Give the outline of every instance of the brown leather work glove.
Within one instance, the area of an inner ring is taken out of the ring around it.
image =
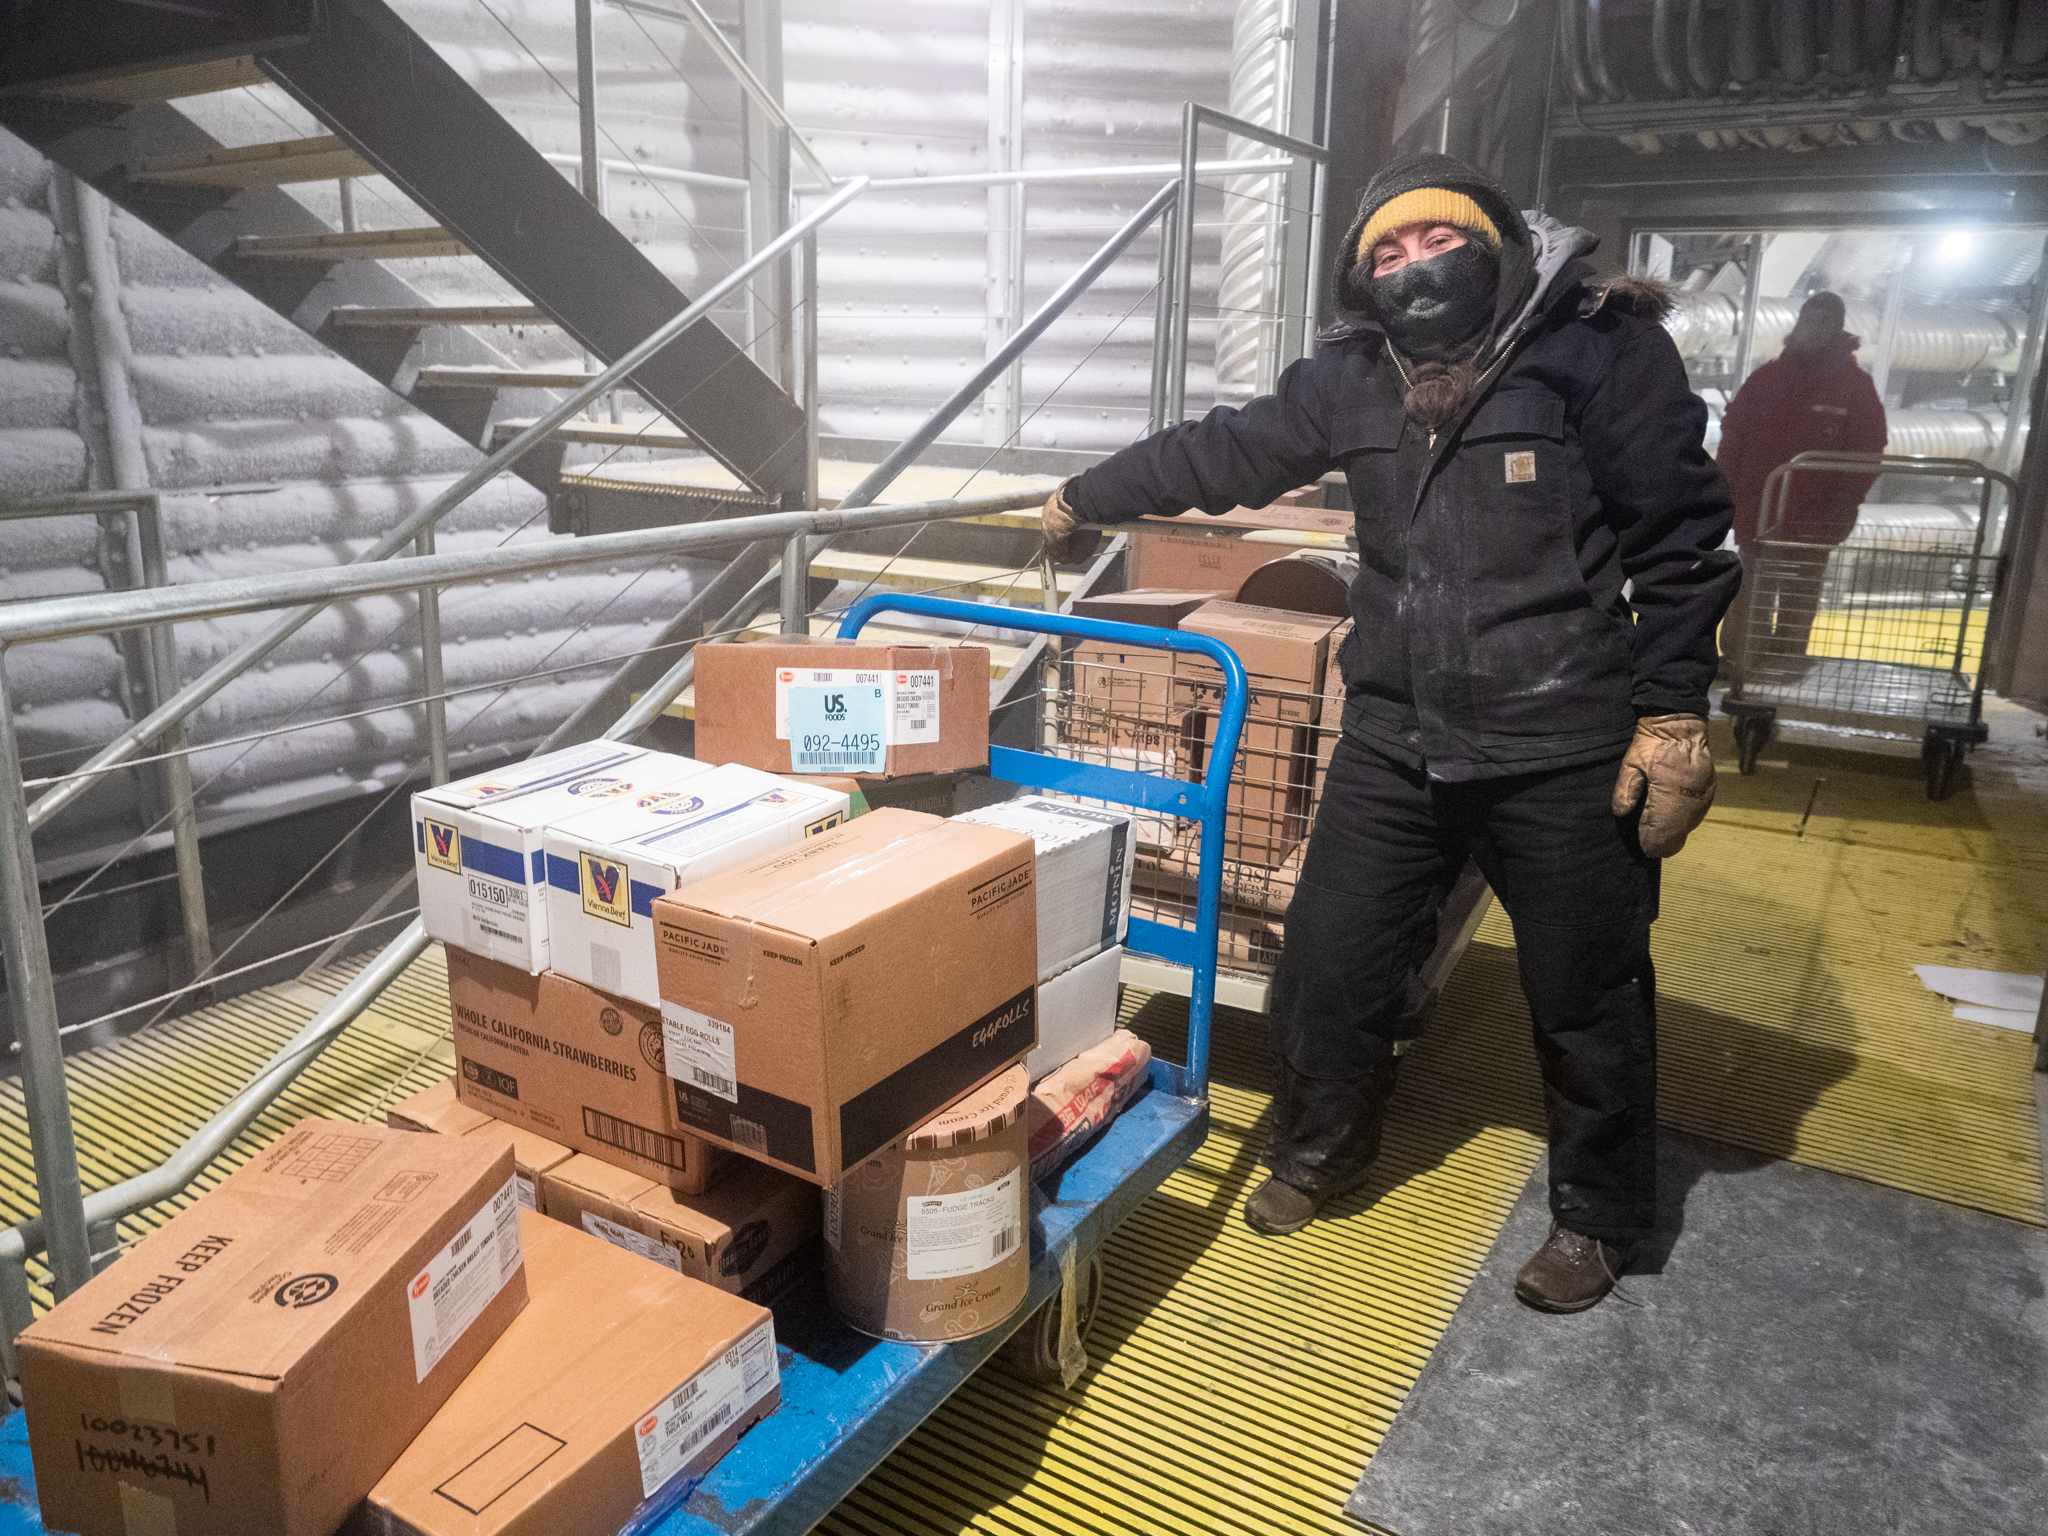
[[[1056,564],[1071,564],[1091,558],[1100,543],[1101,533],[1098,528],[1081,522],[1065,502],[1063,483],[1046,501],[1041,513],[1041,527],[1046,551]]]
[[[1641,849],[1650,857],[1665,858],[1677,854],[1710,809],[1715,795],[1715,766],[1708,746],[1706,721],[1695,714],[1674,714],[1639,719],[1633,739],[1622,762],[1612,797],[1612,813],[1622,817],[1641,806],[1638,834]]]

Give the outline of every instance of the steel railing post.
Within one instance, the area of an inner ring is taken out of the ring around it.
[[[801,249],[803,282],[802,293],[803,319],[802,407],[806,419],[805,492],[806,505],[815,506],[818,500],[819,422],[819,400],[818,370],[819,350],[817,244],[816,231],[806,232]]]
[[[199,980],[214,963],[194,796],[194,787],[183,720],[172,723],[158,739],[162,793],[169,807],[175,867],[192,982]],[[160,499],[152,493],[136,501],[135,516],[144,585],[155,588],[170,585],[162,540]],[[148,632],[155,680],[152,706],[178,692],[180,674],[174,624],[153,625]]]
[[[581,193],[592,206],[603,212],[605,204],[604,172],[600,160],[597,118],[592,0],[574,0],[574,14]]]
[[[789,537],[780,566],[781,610],[781,633],[786,636],[808,635],[809,534],[799,532]]]
[[[1148,398],[1148,435],[1159,432],[1165,424],[1166,388],[1171,347],[1172,309],[1172,276],[1177,267],[1175,253],[1178,225],[1178,208],[1172,214],[1161,219],[1154,301],[1153,331],[1151,349],[1151,377]]]
[[[1197,141],[1199,130],[1198,108],[1194,102],[1186,102],[1183,111],[1181,169],[1179,178],[1174,263],[1172,274],[1166,392],[1163,426],[1176,425],[1185,418],[1186,373],[1188,362]]]
[[[417,601],[420,631],[421,669],[426,733],[428,741],[430,782],[436,786],[448,782],[450,771],[438,588],[430,584],[418,588]],[[435,552],[435,531],[430,527],[421,530],[415,541],[416,554],[431,557]]]
[[[39,1207],[57,1295],[62,1299],[91,1279],[90,1248],[71,1119],[52,973],[43,922],[33,843],[23,787],[23,770],[14,723],[14,702],[5,674],[5,647],[0,647],[0,892],[6,908],[0,915],[0,961],[4,961],[10,1017],[20,1054],[21,1082],[37,1184]]]

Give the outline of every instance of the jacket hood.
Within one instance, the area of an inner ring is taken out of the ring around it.
[[[1358,305],[1350,282],[1358,261],[1356,243],[1372,213],[1392,198],[1422,187],[1448,187],[1468,195],[1484,209],[1501,233],[1500,274],[1494,322],[1481,358],[1488,362],[1565,288],[1585,277],[1587,269],[1576,260],[1597,248],[1597,238],[1585,230],[1563,225],[1543,214],[1519,212],[1497,182],[1452,157],[1432,153],[1406,157],[1387,166],[1370,181],[1338,252],[1334,267],[1334,324],[1325,339],[1384,332],[1374,315]]]

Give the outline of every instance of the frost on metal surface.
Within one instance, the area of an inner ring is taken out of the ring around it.
[[[478,452],[136,220],[112,209],[109,221],[148,479],[167,495],[163,529],[170,579],[180,583],[339,564],[477,462]],[[192,718],[203,825],[216,826],[383,788],[417,768],[425,754],[420,688],[416,627],[409,599],[362,599],[328,610]],[[561,671],[577,662],[630,652],[690,594],[708,564],[662,564],[649,573],[601,569],[448,591],[443,602],[446,683],[451,692],[515,678],[509,690],[460,693],[448,705],[457,758],[505,755],[536,741],[567,715],[608,668]],[[19,141],[0,134],[0,499],[103,487],[114,483],[97,378],[73,325],[83,301],[52,206],[49,165]],[[5,662],[30,775],[63,772],[124,727],[142,705],[113,640],[90,637],[11,649]],[[123,518],[68,517],[0,521],[0,601],[105,590],[125,581]],[[142,773],[126,773],[102,785],[51,828],[40,849],[53,872],[143,832],[158,819]],[[448,517],[438,547],[448,551],[548,536],[540,493],[508,475]],[[258,614],[178,626],[180,674],[189,679],[268,622]],[[232,739],[283,726],[298,727],[255,744]]]

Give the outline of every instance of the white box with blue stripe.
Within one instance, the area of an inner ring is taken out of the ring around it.
[[[844,823],[851,811],[844,792],[729,763],[662,792],[617,801],[549,827],[544,835],[552,969],[561,975],[628,999],[659,1007],[652,909],[654,899],[746,858],[802,841]]]
[[[536,975],[550,964],[542,830],[549,824],[619,800],[658,790],[710,771],[710,764],[615,742],[597,740],[415,794],[412,809],[422,922],[429,936]]]

